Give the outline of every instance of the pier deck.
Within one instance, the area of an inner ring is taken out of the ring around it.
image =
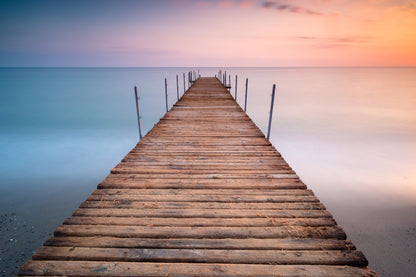
[[[375,272],[367,267],[367,260],[361,252],[356,250],[353,244],[346,240],[346,235],[316,196],[302,182],[291,168],[258,128],[236,103],[231,95],[216,78],[199,78],[180,100],[116,167],[78,209],[56,231],[21,269],[18,275],[119,276],[378,276]]]

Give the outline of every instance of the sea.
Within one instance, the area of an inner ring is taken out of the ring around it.
[[[382,276],[404,276],[416,270],[416,67],[256,68],[192,68],[172,67],[167,68],[0,68],[0,226],[1,236],[0,261],[3,276],[14,275],[18,268],[88,196],[139,140],[134,89],[138,88],[143,133],[148,132],[165,113],[165,77],[167,81],[169,109],[177,100],[177,93],[181,96],[188,87],[188,82],[182,78],[191,70],[202,76],[216,76],[222,69],[231,81],[230,92],[244,108],[247,78],[247,113],[263,132],[267,131],[272,89],[276,84],[276,93],[272,120],[270,140],[303,181],[322,201],[359,250],[363,251],[373,268]]]

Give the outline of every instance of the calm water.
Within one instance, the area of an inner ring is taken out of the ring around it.
[[[372,267],[382,272],[388,272],[387,265],[381,265],[380,249],[374,249],[375,237],[362,237],[369,225],[386,227],[391,222],[384,220],[370,225],[372,218],[416,206],[416,98],[416,68],[229,68],[233,85],[238,73],[238,101],[243,107],[245,78],[249,78],[248,105],[247,112],[262,131],[266,131],[272,84],[277,83],[276,105],[272,128],[271,141],[307,185],[313,190],[329,209],[350,237],[367,256]],[[179,90],[183,93],[182,73],[189,68],[29,68],[2,68],[0,72],[0,209],[2,214],[14,213],[31,224],[41,235],[40,244],[91,192],[97,185],[137,142],[138,138],[133,86],[138,85],[140,94],[143,130],[147,132],[165,113],[164,92],[164,78],[168,77],[169,102],[171,107],[176,100],[176,74],[180,75]],[[219,69],[201,68],[201,76],[214,76]],[[414,265],[414,255],[405,266]],[[410,228],[416,227],[412,220]],[[24,243],[28,236],[19,241]],[[234,87],[230,90],[234,96]]]

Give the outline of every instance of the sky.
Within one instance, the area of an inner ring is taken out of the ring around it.
[[[271,1],[229,0],[205,1],[193,0],[137,1],[121,0],[117,1],[97,0],[46,1],[0,0],[0,67],[92,67],[189,66],[193,67],[258,66],[416,66],[416,0],[281,0]]]

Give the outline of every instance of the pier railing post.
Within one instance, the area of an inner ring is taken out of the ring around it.
[[[179,102],[179,86],[178,75],[176,75],[176,79],[177,89],[177,99]]]
[[[185,85],[185,73],[183,73],[183,86],[184,94],[186,90]]]
[[[275,96],[275,89],[276,85],[274,83],[273,85],[272,96],[271,100],[271,104],[269,118],[268,131],[267,136],[268,141],[270,137],[270,135],[271,125],[273,113],[274,100]]]
[[[141,124],[141,120],[139,104],[139,99],[138,95],[137,86],[134,87],[136,103],[136,107],[138,122],[139,134],[141,140],[142,138],[142,133]]]
[[[237,101],[237,74],[235,77],[235,101]]]
[[[165,92],[166,106],[166,112],[168,112],[168,99],[167,84],[167,80],[165,77]]]
[[[245,99],[244,112],[246,112],[247,104],[247,98],[248,84],[248,78],[246,78],[245,94]]]

